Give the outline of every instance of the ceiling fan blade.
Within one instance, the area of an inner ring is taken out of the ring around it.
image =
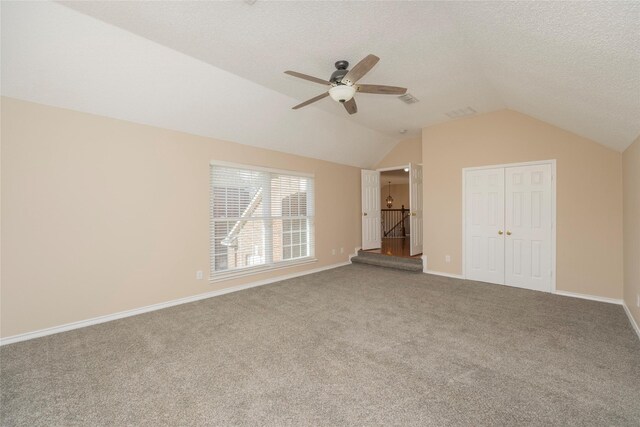
[[[342,82],[348,84],[352,85],[354,84],[367,73],[371,70],[380,59],[380,58],[372,54],[370,54],[362,60],[357,64],[343,77]]]
[[[294,109],[298,109],[303,107],[320,100],[330,95],[326,92],[322,94],[308,100],[304,102],[293,107],[291,108]]]
[[[350,115],[355,114],[357,111],[357,106],[355,100],[355,98],[351,98],[350,100],[343,103],[344,106],[347,111]]]
[[[325,85],[330,85],[330,82],[325,80],[297,72],[288,70],[289,71],[285,71],[285,75],[286,74],[306,80]]]
[[[393,86],[377,85],[365,84],[361,84],[357,86],[358,92],[365,93],[378,94],[401,95],[405,94],[408,88],[397,87]]]

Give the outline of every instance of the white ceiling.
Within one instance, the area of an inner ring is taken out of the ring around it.
[[[640,134],[640,2],[270,2],[259,0],[253,5],[242,2],[64,2],[68,7],[114,26],[106,25],[55,3],[2,4],[2,94],[86,111],[359,166],[370,166],[383,156],[400,137],[399,129],[409,130],[403,137],[419,135],[421,127],[448,120],[445,112],[470,106],[480,113],[509,107],[622,151]],[[392,96],[357,94],[359,113],[349,117],[340,106],[328,98],[294,112],[289,107],[321,93],[324,87],[283,74],[289,69],[327,79],[336,60],[347,59],[353,64],[371,52],[382,59],[361,82],[405,86],[422,102],[408,106]]]
[[[297,99],[305,100],[321,93],[322,86],[284,75],[283,70],[290,69],[328,79],[336,60],[346,59],[353,64],[371,52],[382,59],[361,82],[404,86],[422,102],[412,105],[403,104],[393,96],[358,94],[359,112],[349,120],[397,138],[399,129],[409,129],[408,135],[418,135],[421,127],[449,119],[445,112],[469,106],[480,112],[511,108],[587,137],[617,150],[625,149],[640,132],[640,2],[270,2],[259,0],[253,5],[242,2],[72,2],[69,6]],[[311,108],[324,110],[339,116],[347,115],[340,106],[327,97]]]
[[[1,95],[205,136],[361,167],[368,167],[378,162],[394,145],[393,139],[349,120],[314,108],[296,111],[290,109],[295,99],[171,49],[57,4],[48,2],[2,2],[2,46]]]

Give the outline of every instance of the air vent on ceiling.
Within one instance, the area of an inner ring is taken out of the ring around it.
[[[413,104],[419,102],[419,100],[409,93],[405,93],[405,94],[398,97],[401,101],[407,104]]]
[[[446,113],[445,113],[448,117],[453,118],[458,118],[472,115],[476,113],[476,110],[471,107],[465,107],[467,108],[463,108],[450,111]]]
[[[251,5],[255,4],[257,0],[244,0],[245,3],[249,5]]]

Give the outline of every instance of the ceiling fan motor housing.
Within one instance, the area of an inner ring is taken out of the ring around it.
[[[330,78],[330,82],[333,83],[339,83],[341,82],[343,77],[348,73],[347,69],[349,65],[348,61],[344,60],[340,60],[335,63],[336,71],[333,72]]]

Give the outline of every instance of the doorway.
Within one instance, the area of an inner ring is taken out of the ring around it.
[[[422,253],[422,169],[421,165],[410,164],[401,166],[382,169],[376,171],[362,170],[362,195],[363,217],[362,225],[363,249],[385,255],[405,257],[419,257]]]
[[[406,168],[383,171],[380,173],[381,227],[381,253],[386,255],[401,256],[405,257],[410,256],[410,234],[411,230],[410,217],[410,198],[409,175],[409,167]]]

